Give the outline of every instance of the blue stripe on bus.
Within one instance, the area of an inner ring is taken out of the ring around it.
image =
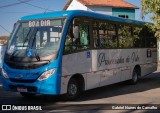
[[[121,17],[116,17],[108,15],[100,14],[92,12],[79,10],[74,10],[72,11],[61,11],[46,13],[38,14],[27,16],[22,17],[20,20],[25,20],[23,21],[27,20],[42,19],[61,17],[68,17],[68,19],[71,19],[77,16],[86,16],[94,18],[106,19],[107,20],[119,22],[123,22],[133,24],[138,24],[142,25],[147,23],[145,22],[135,20],[120,18]]]

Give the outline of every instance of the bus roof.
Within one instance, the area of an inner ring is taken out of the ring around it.
[[[46,13],[31,15],[22,17],[20,20],[27,21],[25,20],[30,20],[43,19],[48,18],[52,19],[50,18],[64,17],[68,17],[68,19],[72,19],[73,17],[80,16],[84,16],[91,17],[99,19],[103,19],[111,21],[121,22],[133,24],[137,24],[142,25],[147,23],[145,22],[135,20],[127,19],[122,18],[108,15],[101,14],[88,11],[78,10],[71,10],[69,11],[59,11]]]

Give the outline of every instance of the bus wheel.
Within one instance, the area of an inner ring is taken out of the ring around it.
[[[26,98],[31,98],[36,95],[31,93],[20,92],[21,95]]]
[[[76,79],[72,78],[69,82],[67,90],[66,99],[69,100],[73,100],[77,98],[79,94],[79,90],[80,92],[78,83]]]
[[[135,84],[138,82],[139,74],[137,69],[134,69],[132,75],[132,80],[131,78],[130,83],[134,85]]]

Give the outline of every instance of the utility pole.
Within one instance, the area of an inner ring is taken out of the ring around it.
[[[141,1],[141,7],[142,5],[141,12],[141,18],[143,22],[145,20],[144,13],[144,9],[143,5],[142,0]]]

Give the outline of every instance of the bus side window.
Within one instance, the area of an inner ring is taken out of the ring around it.
[[[71,53],[73,50],[73,36],[74,38],[72,30],[72,25],[70,25],[68,30],[65,42],[64,54]]]
[[[79,35],[80,33],[80,47],[83,47],[80,49],[87,49],[89,45],[89,26],[84,24],[80,26]]]
[[[71,23],[69,27],[68,32],[66,38],[65,45],[64,54],[76,52],[88,49],[89,47],[89,25],[83,21],[81,21],[85,19],[79,19],[75,18]]]
[[[119,27],[118,32],[119,44],[119,48],[132,48],[133,46],[133,42],[132,31],[131,26],[127,25],[119,25],[118,29]]]
[[[148,27],[145,28],[146,40],[146,47],[150,48],[157,47],[157,42],[156,44],[157,41],[157,37],[156,39],[155,34],[153,30]]]
[[[118,44],[117,40],[116,29],[116,25],[113,23],[106,22],[102,20],[102,21],[100,20],[98,21],[96,23],[96,20],[93,24],[93,30],[94,46],[96,48],[102,48],[106,49],[111,48],[117,48],[117,42]]]
[[[98,22],[94,21],[93,26],[93,32],[94,46],[95,48],[99,48],[100,44],[99,34],[98,29]]]
[[[133,46],[138,48],[139,47],[144,47],[142,45],[142,41],[141,41],[143,36],[142,29],[144,28],[140,27],[133,27]],[[145,46],[145,42],[143,42],[144,44]]]

